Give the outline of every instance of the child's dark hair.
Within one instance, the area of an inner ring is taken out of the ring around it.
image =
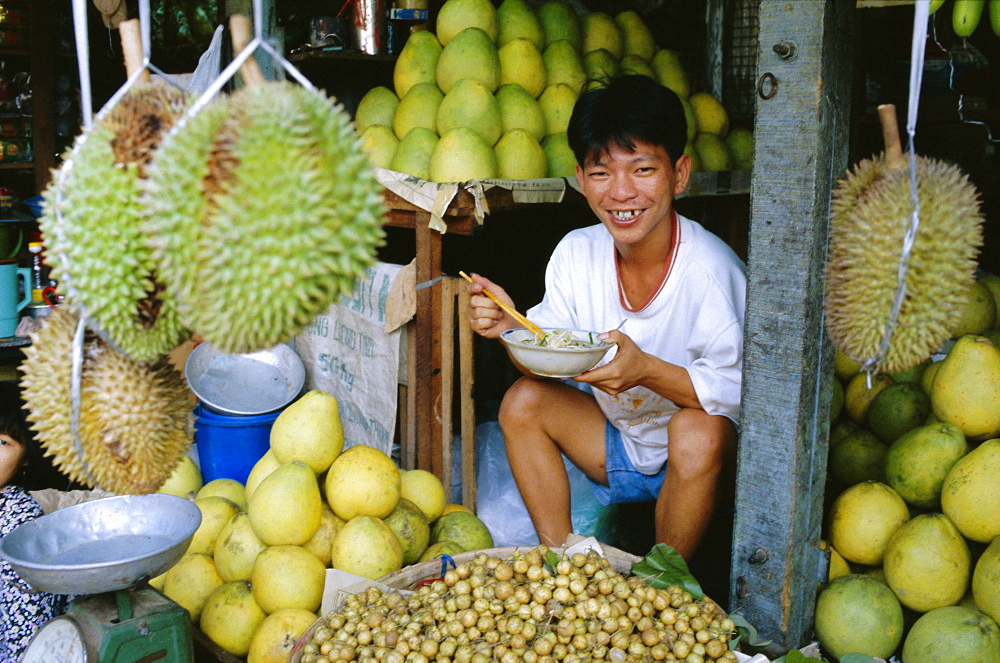
[[[34,436],[26,419],[25,405],[17,384],[12,382],[0,381],[0,434],[6,435],[19,442],[28,451],[33,447],[37,447]]]
[[[70,480],[55,468],[49,459],[44,457],[44,451],[38,442],[28,422],[26,406],[17,383],[0,380],[0,432],[19,442],[25,448],[23,471],[13,478],[13,483],[30,490],[53,487],[66,490],[71,484]]]
[[[630,150],[634,149],[634,141],[641,141],[663,147],[674,165],[684,150],[687,137],[687,124],[682,103],[674,92],[645,75],[626,75],[612,79],[604,85],[592,88],[580,96],[571,115],[567,131],[569,144],[581,166],[590,158],[602,154],[614,145]]]

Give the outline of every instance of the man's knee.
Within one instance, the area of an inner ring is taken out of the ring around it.
[[[732,421],[721,415],[711,415],[700,409],[682,408],[672,416],[668,424],[668,453],[669,461],[676,469],[688,474],[698,474],[706,472],[717,473],[721,471],[728,459],[734,455],[736,432]]]
[[[542,393],[544,382],[523,377],[515,381],[511,387],[507,390],[502,400],[498,415],[498,419],[502,427],[522,422],[531,417],[532,413],[536,411],[543,398]]]

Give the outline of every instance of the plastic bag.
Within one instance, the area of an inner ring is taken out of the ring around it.
[[[497,547],[521,546],[533,546],[538,544],[538,538],[515,482],[506,456],[502,431],[497,421],[481,423],[476,429],[477,515],[489,529]],[[564,456],[571,492],[571,517],[573,532],[582,536],[593,536],[603,543],[614,545],[617,539],[616,506],[603,506],[594,498],[589,479]]]
[[[198,64],[195,70],[187,80],[186,91],[195,99],[204,92],[219,76],[221,70],[222,42],[224,31],[224,27],[220,24],[216,29],[211,41],[206,51],[200,56]]]

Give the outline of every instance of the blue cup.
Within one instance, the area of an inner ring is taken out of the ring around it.
[[[10,338],[14,336],[20,319],[20,312],[31,301],[32,295],[31,269],[18,267],[16,262],[0,264],[0,338]]]

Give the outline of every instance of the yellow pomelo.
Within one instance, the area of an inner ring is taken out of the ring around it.
[[[472,180],[494,178],[498,176],[499,167],[495,153],[490,144],[477,132],[466,127],[459,127],[448,131],[441,136],[431,157],[430,174],[431,182],[464,182]]]
[[[905,501],[887,485],[877,482],[866,482],[852,486],[841,493],[831,506],[829,517],[829,542],[847,561],[869,565],[881,564],[887,543],[896,530],[909,520],[909,513]]]
[[[996,537],[990,544],[976,562],[971,584],[971,589],[976,607],[1000,624],[1000,537]]]
[[[254,531],[261,540],[269,546],[286,544],[301,545],[308,541],[317,531],[321,522],[322,502],[316,477],[309,465],[299,461],[292,461],[281,465],[263,480],[249,500],[247,512]]]
[[[712,133],[721,138],[725,137],[729,130],[729,124],[728,113],[720,102],[708,92],[697,92],[689,95],[688,100],[693,109],[698,121],[699,131]]]
[[[429,522],[436,520],[442,513],[447,500],[444,485],[438,477],[429,471],[420,469],[409,470],[401,473],[401,496],[407,499],[420,508]]]
[[[587,79],[582,90],[587,90],[605,85],[620,74],[619,62],[607,49],[601,48],[586,53],[583,57],[582,62]]]
[[[441,515],[458,511],[469,513],[475,513],[470,509],[461,504],[449,503],[445,505]]]
[[[573,9],[567,3],[557,0],[549,0],[538,6],[537,15],[542,25],[547,46],[557,41],[564,40],[569,41],[577,52],[582,51],[583,37],[579,19]]]
[[[730,129],[725,138],[725,142],[729,150],[733,157],[735,169],[744,170],[748,170],[752,168],[753,152],[753,134],[751,130],[740,127]]]
[[[991,291],[982,281],[975,281],[969,289],[967,303],[955,325],[951,330],[953,339],[966,335],[978,335],[993,327],[997,318],[997,309],[995,300]]]
[[[571,114],[575,105],[577,97],[576,93],[567,85],[561,84],[550,85],[544,90],[538,100],[546,122],[546,135],[566,132]]]
[[[630,55],[638,57],[647,62],[651,60],[656,50],[656,43],[647,25],[640,15],[635,10],[626,10],[617,14],[614,19],[623,36],[624,46],[624,58]]]
[[[689,157],[691,164],[691,172],[700,172],[704,171],[700,157],[692,142],[689,140],[685,146],[683,154],[687,155]]]
[[[287,608],[274,612],[266,617],[253,635],[246,663],[286,663],[289,659],[294,642],[318,619],[315,613],[298,608]]]
[[[860,363],[842,352],[838,349],[835,349],[834,360],[834,372],[837,378],[843,383],[847,384],[855,376],[860,372]]]
[[[487,34],[491,42],[495,42],[499,33],[499,22],[496,9],[490,0],[446,0],[439,9],[436,21],[436,30],[438,39],[442,45],[446,46],[463,31],[468,28],[473,27],[480,29]]]
[[[273,423],[270,434],[270,449],[280,463],[301,461],[309,465],[316,474],[325,472],[344,447],[344,433],[337,400],[334,396],[322,390],[312,389],[284,409]]]
[[[903,638],[904,624],[902,607],[892,591],[883,583],[874,578],[859,574],[849,574],[834,580],[819,593],[815,613],[815,629],[817,638],[825,650],[836,659],[848,653],[859,653],[889,659]]]
[[[1000,275],[994,274],[985,274],[977,279],[977,282],[985,286],[990,293],[994,301],[998,314],[1000,314]]]
[[[242,657],[247,655],[254,633],[267,616],[253,598],[249,581],[236,580],[221,584],[206,600],[199,622],[201,631],[217,645],[231,654]]]
[[[651,66],[647,61],[636,55],[629,54],[624,56],[619,64],[620,71],[622,75],[641,75],[646,76],[655,80],[656,76]]]
[[[245,484],[245,495],[248,502],[252,494],[263,479],[280,466],[281,464],[269,449],[252,467]]]
[[[699,172],[702,169],[700,159],[693,147],[693,142],[699,131],[696,118],[693,109],[687,101],[688,100],[682,98],[681,103],[684,110],[684,114],[686,125],[686,137],[687,141],[686,146],[685,153],[693,154],[692,159],[698,159]]]
[[[983,336],[963,336],[957,340],[947,354],[933,379],[930,396],[934,413],[941,421],[956,424],[970,440],[981,440],[1000,436],[1000,385],[1000,350]]]
[[[385,518],[384,522],[399,540],[403,553],[402,565],[404,566],[415,563],[423,553],[429,543],[430,531],[430,526],[426,517],[419,507],[405,497],[401,497],[394,510]]]
[[[399,469],[386,454],[376,448],[365,445],[356,445],[345,451],[333,464],[326,476],[326,496],[330,507],[337,516],[346,521],[364,515],[383,518],[391,513],[401,494]]]
[[[447,94],[458,81],[467,78],[477,81],[492,94],[499,87],[501,74],[499,55],[491,38],[481,28],[469,27],[458,34],[455,38],[445,45],[438,60],[436,72],[436,83],[443,93]]]
[[[226,498],[235,504],[242,510],[246,508],[246,495],[244,485],[235,479],[222,477],[213,480],[203,485],[197,493],[196,499],[211,496],[218,496]]]
[[[267,547],[254,532],[246,512],[240,512],[233,517],[222,530],[216,540],[213,556],[219,574],[223,581],[228,581],[241,579],[249,581],[256,556]]]
[[[522,129],[528,132],[537,141],[541,141],[545,136],[545,117],[537,100],[519,85],[515,84],[508,84],[500,86],[495,95],[500,110],[502,131],[505,134],[516,129]]]
[[[453,129],[464,127],[475,131],[491,146],[495,145],[501,136],[502,123],[499,105],[494,95],[476,80],[467,77],[456,82],[449,92],[444,97],[439,106],[436,121],[439,132],[444,135]]]
[[[968,453],[968,445],[960,429],[950,423],[926,424],[908,432],[893,442],[886,457],[886,481],[909,504],[922,509],[932,509],[939,507],[945,478],[955,463]]]
[[[659,83],[675,92],[683,101],[688,102],[690,95],[690,85],[685,71],[681,63],[679,52],[667,49],[660,49],[654,54],[651,63],[655,76]],[[698,130],[705,131],[710,131],[706,128]]]
[[[497,9],[498,28],[497,45],[501,48],[512,40],[522,38],[531,41],[539,52],[545,48],[545,34],[541,23],[529,4],[524,0],[504,0]]]
[[[716,134],[699,130],[692,143],[700,158],[702,170],[709,172],[726,171],[732,169],[732,157],[724,141]]]
[[[270,614],[285,608],[299,608],[310,611],[316,611],[320,606],[322,598],[326,573],[324,564],[313,554],[300,546],[292,545],[279,545],[269,547],[257,556],[250,579],[254,598],[261,609]]]
[[[494,148],[498,163],[498,173],[500,178],[511,179],[533,179],[546,177],[547,171],[547,164],[544,152],[537,140],[527,131],[523,129],[514,129],[503,135]]]
[[[361,147],[373,166],[381,168],[387,168],[395,152],[399,142],[391,128],[380,125],[371,125],[361,133]]]
[[[844,391],[842,383],[834,377],[831,377],[831,391],[830,414],[830,420],[835,422],[840,415],[843,408],[844,400]]]
[[[240,507],[228,499],[217,495],[213,495],[194,500],[202,515],[201,521],[188,547],[187,552],[213,554],[216,540],[223,527],[240,511]]]
[[[536,99],[547,86],[547,70],[541,53],[532,42],[526,39],[517,38],[509,41],[498,50],[498,56],[500,64],[500,85],[514,83],[520,85]]]
[[[867,481],[880,481],[884,479],[885,459],[889,448],[870,431],[863,429],[859,429],[847,436],[830,449],[828,457],[828,471],[831,478],[843,486],[850,486]]]
[[[393,126],[394,133],[401,141],[414,128],[421,127],[437,133],[437,112],[444,95],[434,82],[428,83],[419,83],[411,87],[401,100],[394,117]]]
[[[199,468],[192,458],[187,454],[183,454],[178,464],[169,476],[156,492],[186,498],[192,498],[203,485],[203,478]]]
[[[428,181],[430,177],[430,159],[438,140],[438,135],[432,130],[422,127],[414,127],[402,138],[390,164],[389,169],[393,171],[410,175]]]
[[[1000,439],[992,439],[983,442],[956,462],[948,472],[942,487],[941,500],[942,511],[948,516],[965,537],[981,543],[989,543],[1000,534]]]
[[[542,148],[545,155],[547,167],[547,177],[575,177],[575,171],[577,163],[576,157],[569,145],[566,131],[547,135],[542,142]]]
[[[410,34],[394,65],[393,78],[393,84],[396,95],[401,100],[410,90],[413,86],[423,83],[436,85],[436,67],[442,48],[435,34],[428,30],[417,30]]]
[[[594,50],[603,49],[607,50],[617,62],[624,55],[625,49],[624,37],[620,28],[613,18],[607,13],[593,11],[580,17],[580,21],[583,37],[582,53],[586,54]]]
[[[195,623],[199,620],[205,602],[212,592],[224,582],[220,576],[211,555],[200,553],[186,553],[164,575],[162,591],[166,596],[184,608]]]
[[[326,566],[330,566],[332,541],[345,522],[334,514],[328,505],[324,504],[321,522],[320,526],[315,535],[302,546],[313,554]]]
[[[457,511],[440,517],[433,524],[431,534],[431,542],[436,543],[442,541],[451,541],[459,545],[466,551],[486,549],[494,547],[492,536],[486,525],[473,514]]]
[[[841,576],[850,574],[851,570],[848,563],[838,551],[828,544],[825,540],[821,540],[820,547],[823,550],[829,550],[830,553],[828,571],[828,583]]]
[[[333,541],[331,561],[333,568],[372,579],[377,579],[402,567],[403,559],[403,550],[398,538],[382,519],[371,516],[358,516],[347,521]]]
[[[427,547],[417,562],[423,562],[434,559],[441,555],[456,555],[466,551],[464,548],[455,542],[446,540],[434,543]]]
[[[542,53],[547,75],[547,85],[562,83],[572,88],[577,95],[581,92],[587,77],[582,61],[575,47],[570,41],[563,39],[549,44]]]
[[[995,661],[1000,661],[1000,625],[977,610],[959,606],[947,606],[934,609],[920,616],[910,628],[902,648],[902,659],[908,663],[950,663],[960,661],[964,663]]]
[[[399,97],[391,90],[384,86],[375,86],[365,93],[359,102],[355,114],[355,125],[358,132],[363,132],[368,126],[376,124],[391,127],[394,115],[399,102]]]
[[[954,524],[943,513],[926,513],[915,517],[896,530],[886,546],[883,562],[887,582],[902,604],[910,609],[922,612],[957,603],[965,594],[971,571],[971,559],[967,544]]]
[[[885,443],[890,444],[903,434],[922,425],[931,411],[930,399],[916,383],[910,382],[894,383],[880,391],[872,400],[867,413],[868,428]]]
[[[858,373],[847,382],[845,389],[845,409],[848,417],[857,423],[864,425],[867,421],[867,413],[872,401],[879,392],[895,382],[886,374],[876,374],[870,376],[866,373]]]
[[[931,395],[933,382],[941,365],[942,361],[934,361],[928,365],[921,375],[920,380],[921,388],[929,395]]]

